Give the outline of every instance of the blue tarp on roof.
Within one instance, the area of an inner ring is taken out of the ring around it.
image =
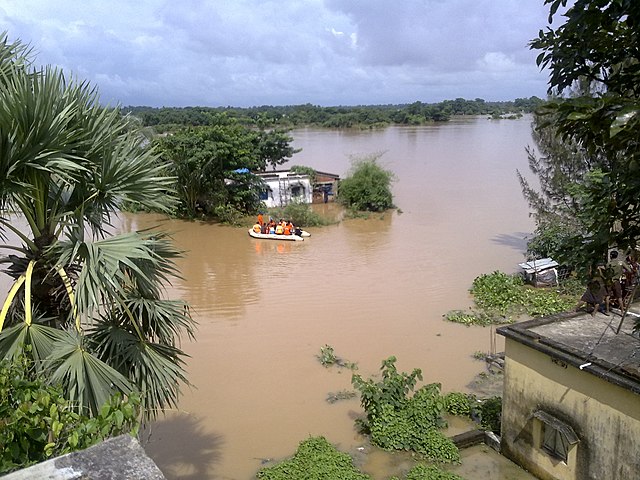
[[[248,168],[240,168],[232,171],[235,173],[248,173],[250,172]]]

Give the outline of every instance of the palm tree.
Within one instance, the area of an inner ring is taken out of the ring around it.
[[[0,236],[11,232],[22,244],[1,246],[9,251],[0,261],[14,281],[0,313],[0,358],[13,358],[24,353],[32,357],[39,373],[64,386],[67,396],[93,415],[113,393],[139,391],[147,417],[154,417],[159,410],[177,405],[180,383],[187,383],[183,367],[184,354],[177,345],[182,334],[193,336],[193,323],[185,303],[163,299],[164,287],[176,273],[174,259],[180,255],[166,234],[148,231],[109,235],[111,220],[125,201],[142,207],[167,212],[173,205],[172,187],[175,180],[165,175],[166,167],[151,150],[143,148],[144,139],[117,110],[100,106],[97,91],[87,83],[68,79],[56,68],[33,69],[29,62],[29,51],[21,42],[9,43],[6,32],[0,36]]]

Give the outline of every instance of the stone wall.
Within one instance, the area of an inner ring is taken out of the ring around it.
[[[3,480],[31,480],[35,479],[52,480],[118,480],[122,479],[137,480],[165,480],[165,477],[158,467],[147,455],[137,440],[129,435],[121,435],[81,451],[72,453],[46,461],[28,468],[11,473],[3,477]]]

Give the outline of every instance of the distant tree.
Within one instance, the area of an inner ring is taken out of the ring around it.
[[[580,206],[576,216],[586,230],[573,236],[572,247],[584,260],[602,258],[611,243],[623,248],[637,245],[640,234],[640,154],[638,135],[640,128],[640,3],[634,0],[576,0],[563,14],[566,21],[556,29],[541,30],[537,38],[531,41],[531,47],[541,51],[537,59],[537,64],[550,69],[549,94],[562,94],[580,82],[588,83],[591,94],[554,100],[540,110],[566,143],[580,146],[585,155],[599,160],[575,186],[573,194]],[[568,0],[546,0],[545,4],[550,6],[550,23],[561,7],[567,7]]]
[[[338,199],[344,205],[352,209],[360,211],[382,211],[393,207],[393,196],[391,190],[391,184],[395,177],[392,172],[381,167],[377,162],[381,154],[375,154],[367,157],[353,159],[349,175],[340,182],[338,192]]]

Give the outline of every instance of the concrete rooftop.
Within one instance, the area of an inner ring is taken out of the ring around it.
[[[498,333],[543,352],[558,360],[577,367],[634,392],[640,394],[640,338],[637,333],[633,335],[633,329],[636,319],[640,317],[640,302],[633,302],[617,335],[616,332],[621,321],[621,312],[613,310],[608,317],[601,313],[593,315],[583,312],[567,313],[519,323],[499,328]]]

